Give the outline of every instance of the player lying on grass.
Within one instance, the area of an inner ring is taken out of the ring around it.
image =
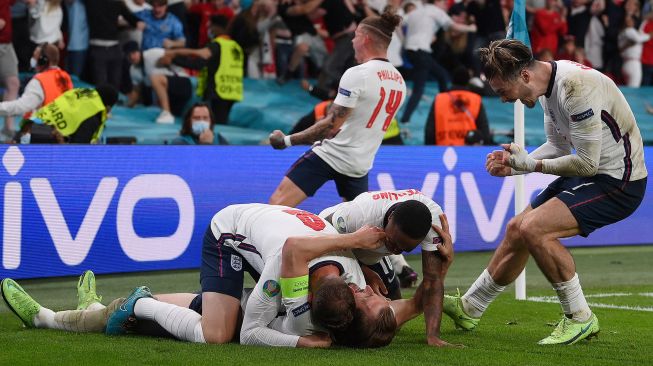
[[[381,276],[383,284],[369,283],[376,292],[385,285],[388,290],[382,292],[392,299],[401,298],[394,271],[385,256],[413,251],[419,244],[421,248],[423,279],[421,287],[428,345],[443,346],[448,344],[439,338],[444,290],[444,275],[442,271],[442,259],[437,253],[438,245],[441,241],[436,228],[441,225],[439,217],[443,212],[438,204],[415,189],[407,190],[363,192],[353,200],[323,210],[319,216],[331,223],[341,233],[352,233],[366,225],[382,227],[387,235],[384,245],[374,250],[353,249],[353,253],[362,264],[362,268],[365,272],[368,266]],[[373,278],[370,273],[366,278]]]
[[[237,332],[245,269],[257,279],[267,260],[279,254],[285,241],[297,241],[306,245],[314,245],[318,242],[325,241],[331,243],[333,249],[346,249],[352,247],[377,247],[385,236],[382,230],[375,228],[366,228],[346,237],[337,234],[334,228],[315,215],[307,212],[282,206],[257,204],[228,206],[214,216],[204,238],[200,276],[202,291],[200,295],[188,293],[159,295],[158,300],[154,300],[146,287],[138,287],[109,317],[106,327],[107,334],[119,334],[127,332],[134,323],[131,319],[150,320],[157,323],[176,338],[192,342],[219,343],[231,342]],[[7,279],[2,286],[3,295],[10,306],[28,326],[50,326],[55,319],[51,311],[43,310],[12,281]],[[361,270],[353,258],[331,261],[339,264],[342,273],[346,267]],[[304,344],[297,336],[287,346],[312,346],[311,342]],[[266,289],[272,295],[277,295],[280,289],[269,282]],[[360,272],[360,284],[364,286],[363,276]],[[41,315],[48,319],[42,323]],[[307,341],[317,340],[313,337]]]
[[[312,304],[324,319],[323,324],[332,328],[332,333],[339,344],[361,347],[380,346],[387,344],[392,338],[397,327],[421,312],[421,286],[413,299],[389,302],[385,298],[373,293],[369,287],[353,284],[350,289],[366,289],[351,292],[344,281],[340,280],[339,275],[348,276],[348,283],[357,278],[360,285],[362,273],[349,265],[351,274],[342,273],[342,267],[352,263],[356,265],[355,261],[332,256],[322,258],[322,263],[314,261],[320,267],[312,272],[311,277],[322,276],[310,282],[314,288],[316,282],[321,282],[323,291],[314,293]],[[311,347],[326,346],[331,342],[326,337],[311,333],[320,329],[310,323],[311,318],[308,304],[291,296],[284,303],[288,308],[288,317],[278,318],[268,324],[260,320],[266,315],[276,316],[277,311],[265,312],[257,312],[255,299],[271,300],[278,297],[278,287],[275,280],[264,280],[269,272],[264,269],[264,274],[249,300],[241,337],[244,344],[262,344]],[[94,331],[99,332],[105,329],[108,315],[121,304],[128,301],[114,300],[106,309],[101,306],[94,290],[95,286],[92,273],[88,272],[80,279],[80,309],[89,305],[99,310],[89,311],[67,311],[55,313],[39,305],[26,294],[14,281],[7,279],[2,283],[3,294],[9,306],[22,319],[26,326],[52,328],[73,331]],[[451,262],[451,242],[444,214],[442,218],[444,232],[438,228],[438,234],[444,239],[439,254],[445,257],[445,272]],[[341,313],[331,310],[334,301],[320,301],[323,294],[330,296],[329,300],[337,299],[339,295],[349,295],[349,300],[341,302],[347,305]],[[287,263],[303,263],[304,270],[308,272],[307,257],[302,255],[287,260]],[[182,340],[185,332],[173,332],[165,317],[158,323]],[[386,322],[386,328],[376,326],[384,313],[386,319],[393,319],[396,313],[396,325]],[[288,249],[299,244],[295,241],[289,241],[289,245],[284,252],[286,256],[290,253],[302,252]],[[280,332],[309,335],[302,337],[285,335]],[[354,326],[348,328],[346,322],[352,318]],[[273,305],[280,307],[280,302],[268,301]],[[340,291],[327,290],[329,287],[336,288],[340,287]],[[144,289],[138,288],[134,294],[142,293]],[[352,302],[357,307],[351,311]],[[141,301],[155,300],[143,298]],[[368,333],[370,337],[360,337]],[[186,332],[192,330],[185,326]],[[351,332],[354,328],[360,331]],[[287,293],[294,293],[288,289]]]

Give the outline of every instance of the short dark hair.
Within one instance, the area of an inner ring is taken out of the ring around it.
[[[157,6],[168,5],[168,0],[151,0],[151,5],[153,6]]]
[[[413,239],[423,239],[428,233],[431,228],[432,219],[432,215],[428,207],[422,202],[415,200],[408,200],[397,204],[392,213],[393,220],[401,232]]]
[[[376,319],[368,318],[360,309],[356,309],[353,320],[348,328],[330,333],[335,344],[355,348],[377,348],[386,346],[391,342],[395,335],[397,330],[397,325],[395,316],[393,310],[389,307],[382,309]]]
[[[322,280],[317,289],[313,294],[311,309],[311,315],[314,322],[330,332],[338,332],[347,328],[353,320],[356,307],[354,296],[348,285],[342,279],[333,277]]]
[[[489,80],[498,77],[504,80],[513,80],[518,76],[522,69],[531,67],[535,62],[530,48],[520,41],[512,39],[502,39],[491,42],[488,48],[479,48],[479,56],[481,61],[484,74]]]

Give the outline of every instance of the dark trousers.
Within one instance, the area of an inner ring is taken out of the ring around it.
[[[108,83],[115,87],[117,91],[120,90],[120,86],[122,71],[122,51],[119,45],[107,47],[91,45],[89,49],[89,59],[91,63],[92,71],[92,78],[95,85],[99,85]]]
[[[653,65],[650,65],[642,64],[642,79],[641,86],[653,86]]]
[[[430,76],[434,76],[437,80],[440,92],[447,91],[449,82],[449,74],[443,67],[436,62],[431,53],[420,50],[416,51],[407,50],[406,53],[408,59],[413,66],[412,76],[413,82],[412,93],[408,101],[400,122],[408,122],[412,114],[417,107],[424,92],[425,85]]]
[[[354,33],[348,33],[342,35],[335,40],[334,48],[331,54],[327,58],[318,78],[318,87],[328,89],[337,87],[337,85],[339,80],[347,69],[354,64],[354,52],[352,44]]]

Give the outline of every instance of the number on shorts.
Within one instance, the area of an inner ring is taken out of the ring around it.
[[[316,231],[320,231],[324,229],[326,225],[322,219],[318,216],[312,213],[306,211],[294,209],[288,210],[283,210],[283,212],[296,216],[303,224]]]
[[[382,127],[382,131],[386,131],[388,128],[400,104],[402,97],[402,92],[397,90],[391,90],[385,109],[387,116]],[[385,100],[386,94],[385,88],[381,87],[380,92],[380,97],[379,101],[376,106],[371,117],[366,126],[366,128],[371,128],[375,121],[382,107]]]

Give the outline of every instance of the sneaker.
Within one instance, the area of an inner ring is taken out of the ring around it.
[[[149,297],[151,299],[152,295],[148,287],[144,286],[137,287],[109,317],[106,324],[105,334],[110,335],[121,335],[131,332],[136,323],[136,319],[134,311],[135,304],[138,299]]]
[[[584,339],[589,339],[598,336],[600,329],[598,320],[595,314],[594,314],[585,322],[578,322],[564,316],[553,331],[551,335],[539,341],[538,344],[543,345],[562,344],[569,345],[574,344]]]
[[[171,113],[171,112],[163,110],[156,119],[156,123],[161,124],[174,124],[175,120],[175,118]]]
[[[5,278],[1,283],[1,287],[2,297],[8,306],[22,321],[25,327],[34,328],[34,318],[40,312],[41,307],[32,297],[28,295],[20,285],[10,278]]]
[[[470,331],[476,328],[481,318],[474,318],[466,314],[463,307],[460,293],[458,289],[457,295],[454,296],[450,295],[445,295],[443,301],[443,312],[447,315],[454,321],[456,329]]]
[[[83,310],[87,309],[90,304],[95,303],[101,303],[102,297],[96,294],[96,282],[95,277],[93,272],[87,269],[79,278],[77,289],[78,303],[77,310]]]
[[[415,285],[417,281],[419,276],[418,275],[412,268],[408,266],[404,266],[402,270],[398,275],[400,282],[401,289],[402,288],[409,288]]]

